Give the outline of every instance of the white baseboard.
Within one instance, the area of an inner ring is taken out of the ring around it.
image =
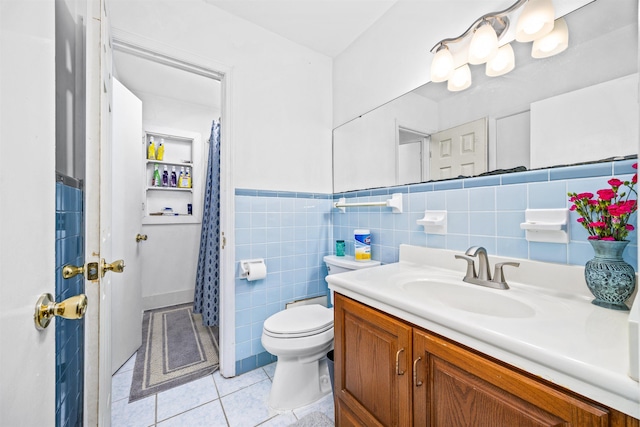
[[[175,305],[193,302],[194,292],[193,290],[183,290],[185,291],[180,291],[162,294],[147,296],[142,298],[143,311],[159,308]]]

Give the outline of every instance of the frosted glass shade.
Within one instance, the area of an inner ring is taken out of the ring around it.
[[[439,48],[434,56],[431,66],[431,82],[442,82],[448,80],[453,75],[454,69],[454,64],[453,57],[446,45]]]
[[[552,56],[565,50],[568,46],[568,27],[564,18],[560,18],[555,21],[554,29],[548,34],[539,39],[535,40],[532,46],[532,52],[531,54],[533,58],[543,58]]]
[[[513,49],[511,44],[506,44],[498,49],[496,56],[487,62],[485,70],[486,75],[492,77],[503,75],[513,70],[515,66],[515,58]]]
[[[462,66],[455,69],[452,76],[448,81],[447,87],[449,91],[461,91],[470,87],[472,82],[470,69],[468,63]]]
[[[539,38],[551,32],[554,26],[555,11],[552,0],[529,0],[524,7],[516,26],[516,40],[519,42],[529,42]]]
[[[482,64],[493,58],[497,54],[498,48],[498,37],[493,27],[489,23],[485,21],[485,23],[480,25],[475,31],[469,47],[468,60],[469,64]]]

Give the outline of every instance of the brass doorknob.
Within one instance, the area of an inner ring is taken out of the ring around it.
[[[53,295],[46,293],[41,295],[37,302],[35,307],[34,320],[35,325],[38,330],[44,330],[55,316],[59,316],[68,319],[81,319],[84,315],[86,311],[88,302],[86,295],[82,294],[71,297],[59,303],[53,302]]]
[[[143,234],[137,234],[135,240],[136,238],[136,242],[145,241],[149,238],[148,237],[146,234],[142,235]]]
[[[101,259],[101,277],[104,277],[107,271],[111,271],[115,273],[121,273],[124,271],[125,265],[124,260],[118,260],[111,263],[107,263],[104,259]]]
[[[62,274],[64,279],[68,279],[73,277],[77,275],[83,275],[85,270],[85,266],[76,266],[72,265],[68,264],[70,265],[65,265],[62,270]]]

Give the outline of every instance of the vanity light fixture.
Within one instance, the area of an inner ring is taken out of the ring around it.
[[[565,20],[561,18],[554,21],[555,11],[552,0],[517,0],[513,5],[502,11],[487,14],[477,19],[461,36],[441,40],[430,51],[435,53],[431,66],[431,82],[448,82],[447,86],[450,91],[464,90],[471,85],[471,73],[468,64],[478,65],[485,64],[486,75],[491,77],[503,75],[514,69],[515,65],[514,51],[508,40],[501,40],[508,32],[511,20],[517,20],[515,31],[515,40],[519,42],[533,41],[532,58],[542,58],[554,55],[566,49],[568,45],[568,30]],[[512,30],[509,37],[514,37]],[[472,36],[469,43],[468,36]]]

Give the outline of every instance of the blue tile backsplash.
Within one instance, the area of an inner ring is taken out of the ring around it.
[[[83,421],[84,343],[84,319],[72,320],[56,317],[56,426],[81,426]],[[62,266],[69,264],[78,266],[84,265],[83,194],[82,190],[57,181],[56,186],[56,250],[55,301],[61,301],[72,296],[84,293],[84,277],[79,275],[69,279],[62,279]]]
[[[265,351],[261,343],[262,328],[265,318],[284,309],[286,303],[293,301],[327,294],[328,289],[324,277],[328,274],[321,258],[331,252],[330,235],[331,196],[326,194],[262,191],[237,189],[235,193],[236,267],[235,279],[236,303],[236,375],[272,362],[276,359]],[[250,282],[239,277],[239,260],[264,258],[267,268],[267,275],[265,279]]]
[[[372,235],[372,258],[387,263],[398,262],[400,243],[462,251],[473,245],[483,245],[489,254],[565,264],[583,265],[594,256],[585,231],[576,221],[578,215],[571,212],[570,240],[568,244],[528,242],[520,226],[526,209],[569,207],[567,192],[594,191],[608,187],[607,180],[612,176],[628,181],[636,171],[630,166],[637,160],[611,162],[529,171],[500,175],[357,191],[330,195],[320,194],[236,189],[236,266],[241,259],[265,258],[269,274],[265,280],[250,282],[236,277],[236,374],[271,362],[274,358],[266,352],[260,342],[262,324],[267,317],[284,308],[285,303],[298,299],[327,294],[327,285],[324,279],[326,272],[322,257],[333,252],[333,243],[337,238],[346,240],[346,254],[354,255],[353,229],[369,228]],[[403,193],[403,214],[393,214],[387,207],[363,207],[347,208],[345,214],[332,207],[332,203],[341,197],[347,198],[347,202],[371,202],[384,201],[397,192]],[[446,235],[426,234],[416,221],[423,217],[425,209],[448,211],[448,231]],[[625,260],[637,270],[637,231],[629,234],[630,243],[624,254]],[[636,215],[632,225],[637,226]]]

